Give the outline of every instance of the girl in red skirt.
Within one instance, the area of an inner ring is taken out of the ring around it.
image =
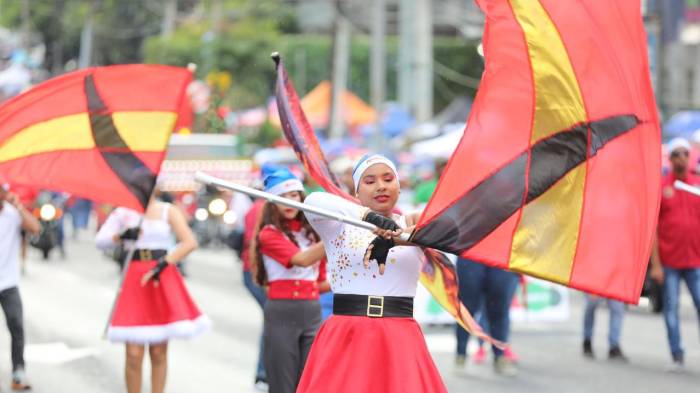
[[[123,283],[108,329],[108,338],[114,342],[124,342],[126,346],[126,383],[128,393],[141,393],[142,365],[146,344],[148,345],[152,372],[152,393],[163,393],[166,379],[168,341],[172,338],[189,338],[204,332],[209,326],[209,319],[202,314],[191,298],[175,265],[197,247],[197,243],[182,213],[171,204],[155,201],[153,197],[143,217],[138,212],[124,208],[115,209],[97,234],[96,242],[99,248],[112,247],[121,242],[129,242],[137,248],[125,274]],[[180,243],[175,245],[173,234]]]
[[[379,228],[375,233],[310,213],[306,214],[312,226],[321,236],[328,260],[328,274],[334,296],[334,314],[322,326],[314,343],[297,392],[302,393],[383,393],[390,392],[413,393],[439,393],[447,391],[428,351],[421,329],[413,317],[413,303],[423,256],[420,248],[409,246],[395,246],[394,239],[406,225],[406,218],[392,213],[399,195],[398,174],[393,163],[382,155],[365,156],[355,167],[353,174],[356,196],[361,201],[361,206],[327,193],[312,193],[306,198],[305,203],[373,223]],[[368,260],[376,260],[378,264],[369,264]]]
[[[263,207],[257,231],[251,249],[251,257],[258,284],[267,287],[267,299],[264,309],[264,362],[270,393],[294,393],[296,389],[310,349],[321,323],[321,311],[318,293],[328,291],[329,285],[325,279],[325,256],[323,244],[302,213],[296,209],[267,202]],[[263,167],[265,192],[298,201],[303,199],[303,184],[285,167]]]

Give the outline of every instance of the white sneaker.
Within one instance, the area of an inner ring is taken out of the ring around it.
[[[269,386],[267,382],[260,380],[259,380],[255,382],[254,386],[256,390],[263,392],[268,392],[269,390]]]
[[[685,367],[683,363],[684,362],[677,361],[673,361],[671,365],[667,367],[666,371],[672,373],[684,373],[685,371]]]
[[[508,377],[514,377],[518,375],[518,370],[514,363],[503,356],[499,356],[494,363],[494,370],[497,374]]]

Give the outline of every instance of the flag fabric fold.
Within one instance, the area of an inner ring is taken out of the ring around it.
[[[168,66],[135,64],[88,68],[60,76],[40,84],[0,106],[0,173],[9,182],[71,193],[82,197],[144,211],[150,197],[167,148],[168,141],[186,97],[186,88],[192,77],[190,70]]]
[[[531,275],[596,294],[637,304],[652,244],[660,197],[660,134],[646,51],[646,40],[639,1],[619,0],[604,1],[577,0],[564,3],[554,0],[478,0],[479,5],[486,15],[484,46],[486,68],[464,134],[411,238],[415,243],[462,255],[489,265]]]

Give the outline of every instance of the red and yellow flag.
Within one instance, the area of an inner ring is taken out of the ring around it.
[[[660,132],[649,74],[646,41],[639,1],[629,0],[478,0],[486,16],[484,43],[486,69],[463,137],[441,179],[412,237],[413,242],[465,256],[496,267],[512,270],[626,302],[637,303],[649,257],[660,199]]]
[[[140,210],[146,207],[164,156],[170,135],[176,125],[186,90],[192,76],[187,69],[156,65],[119,65],[84,69],[55,78],[40,84],[0,106],[0,173],[9,182],[62,191],[88,198]]]

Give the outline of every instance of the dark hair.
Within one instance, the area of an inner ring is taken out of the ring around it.
[[[263,261],[262,254],[260,250],[259,233],[266,226],[271,225],[282,231],[292,242],[298,246],[297,241],[288,226],[286,220],[275,204],[268,201],[264,205],[261,211],[250,246],[250,260],[252,264],[255,282],[261,286],[268,285],[268,280],[267,273]],[[300,220],[302,224],[302,231],[305,231],[307,239],[312,242],[317,242],[321,239],[311,226],[302,211],[298,211],[296,218]],[[302,192],[300,192],[302,201],[306,195]]]

